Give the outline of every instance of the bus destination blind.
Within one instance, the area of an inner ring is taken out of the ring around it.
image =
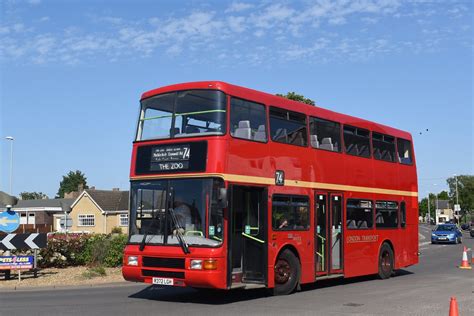
[[[207,141],[199,141],[186,143],[159,145],[150,145],[140,146],[137,150],[136,164],[135,167],[136,174],[153,174],[162,173],[185,172],[200,172],[205,171],[207,158]]]
[[[153,171],[164,171],[181,170],[185,170],[189,169],[189,161],[191,154],[191,149],[189,144],[185,145],[175,145],[155,147],[152,150],[151,164],[150,169]]]

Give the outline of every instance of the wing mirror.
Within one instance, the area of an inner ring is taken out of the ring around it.
[[[226,206],[227,208],[227,189],[225,188],[219,188],[218,195],[218,201],[219,207],[225,208]]]

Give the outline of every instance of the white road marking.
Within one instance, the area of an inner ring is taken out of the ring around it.
[[[419,234],[419,240],[423,240],[427,238],[426,237],[420,233]]]

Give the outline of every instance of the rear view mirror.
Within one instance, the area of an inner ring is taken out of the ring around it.
[[[222,207],[227,207],[227,189],[225,188],[219,188],[218,194],[218,198],[219,206]]]

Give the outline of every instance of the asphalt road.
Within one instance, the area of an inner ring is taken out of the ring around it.
[[[450,297],[455,295],[459,304],[460,315],[474,315],[474,270],[462,270],[456,267],[460,264],[462,253],[462,245],[431,245],[429,241],[431,228],[427,226],[420,226],[420,264],[401,271],[394,277],[387,280],[380,280],[375,277],[323,281],[310,286],[305,286],[302,291],[288,296],[271,297],[263,290],[241,290],[203,293],[192,289],[152,287],[141,284],[128,284],[111,287],[96,287],[69,289],[36,290],[0,292],[0,315],[157,315],[241,315],[245,314],[272,315],[447,315],[449,310]],[[474,239],[465,234],[463,244],[470,248],[474,247]]]

